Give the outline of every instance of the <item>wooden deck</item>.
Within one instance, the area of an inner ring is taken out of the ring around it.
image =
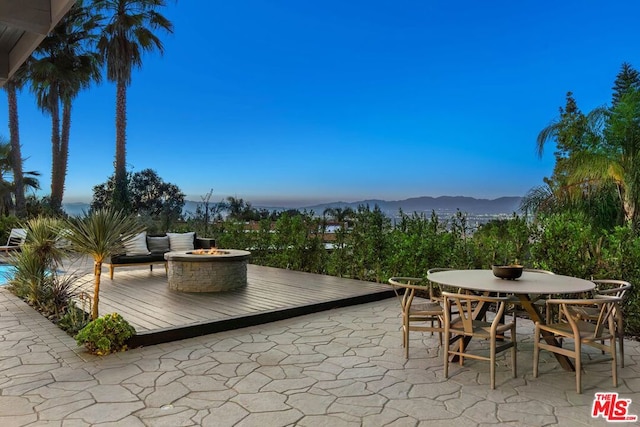
[[[157,265],[152,272],[148,267],[120,268],[115,271],[114,279],[110,280],[107,273],[102,275],[99,306],[100,315],[117,312],[136,328],[137,336],[131,341],[132,345],[148,345],[265,323],[334,308],[380,300],[395,295],[388,285],[259,266],[249,264],[248,269],[248,287],[239,290],[217,293],[184,293],[169,290],[164,269]],[[81,276],[82,288],[92,295],[93,283],[93,273]]]

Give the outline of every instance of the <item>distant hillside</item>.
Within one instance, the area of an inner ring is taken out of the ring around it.
[[[63,203],[63,209],[68,215],[75,216],[80,216],[89,211],[90,204],[86,203],[78,202],[72,203]]]
[[[318,215],[322,214],[326,208],[347,207],[354,209],[361,205],[368,205],[372,208],[376,205],[389,216],[396,215],[401,208],[405,213],[416,212],[454,212],[458,209],[463,212],[478,215],[484,215],[511,214],[519,211],[521,197],[502,197],[495,199],[477,199],[472,197],[456,196],[447,196],[435,197],[424,196],[395,201],[388,201],[375,199],[352,202],[334,202],[309,206],[299,206],[300,210],[312,211]],[[66,203],[62,205],[69,215],[79,215],[89,210],[89,203]],[[184,213],[195,213],[197,207],[200,202],[192,201],[185,201]],[[272,206],[256,206],[257,209],[280,210],[286,210],[282,207]]]
[[[422,196],[424,197],[411,198],[403,200],[394,201],[376,200],[366,200],[355,202],[337,202],[304,207],[306,210],[312,210],[317,213],[322,213],[325,209],[333,207],[350,207],[354,209],[361,205],[368,205],[372,208],[377,204],[382,211],[392,215],[396,213],[401,209],[406,213],[415,212],[454,212],[458,209],[466,213],[495,215],[498,214],[511,214],[519,211],[521,201],[522,197],[503,197],[495,199],[478,199],[470,197],[458,196],[446,196],[436,197]]]

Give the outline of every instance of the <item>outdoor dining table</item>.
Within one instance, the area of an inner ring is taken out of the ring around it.
[[[524,271],[521,277],[515,280],[505,280],[494,276],[492,270],[474,269],[476,270],[449,270],[434,272],[427,275],[428,280],[439,284],[488,294],[511,295],[517,296],[522,307],[528,314],[533,322],[545,323],[545,321],[533,303],[531,296],[543,294],[572,294],[592,291],[595,287],[594,283],[588,280],[568,276]],[[575,370],[572,361],[566,356],[554,353],[561,366],[567,370]],[[561,345],[551,334],[543,332],[543,337],[547,343],[557,346]],[[476,318],[482,318],[488,309],[488,304],[477,308],[475,314]],[[465,341],[467,344],[471,337],[465,337]]]

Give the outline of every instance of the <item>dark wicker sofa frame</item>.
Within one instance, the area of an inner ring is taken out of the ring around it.
[[[168,267],[167,262],[164,257],[165,252],[152,252],[147,255],[137,255],[115,254],[111,255],[110,259],[106,262],[103,263],[109,267],[109,271],[110,279],[113,279],[114,271],[115,267],[119,267],[145,265],[149,265],[151,272],[153,269],[153,265],[159,264],[163,264],[166,272]],[[194,234],[194,249],[208,249],[215,248],[215,239],[209,238],[201,238]],[[150,235],[147,237],[162,237],[166,235]]]

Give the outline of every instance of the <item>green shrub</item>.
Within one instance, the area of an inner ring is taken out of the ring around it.
[[[390,237],[392,226],[390,218],[385,215],[376,204],[372,210],[368,205],[360,205],[354,215],[354,223],[349,232],[347,244],[352,250],[346,254],[351,270],[349,277],[364,280],[380,282],[386,280],[384,276],[389,276],[385,271],[385,262],[392,247]]]
[[[473,242],[475,246],[475,266],[478,268],[488,268],[493,264],[507,264],[514,263],[523,264],[529,267],[529,242],[531,235],[531,231],[526,219],[520,217],[514,214],[511,219],[500,219],[492,220],[480,226],[477,231],[473,234]]]
[[[453,243],[458,240],[458,236],[448,232],[446,223],[441,221],[434,211],[428,216],[423,213],[413,213],[409,216],[400,210],[398,222],[390,233],[390,248],[386,262],[388,276],[395,276],[426,277],[427,272],[430,268],[451,266]]]
[[[375,281],[385,281],[391,276],[425,277],[429,268],[440,267],[465,268],[487,268],[494,263],[519,262],[527,267],[547,269],[556,273],[588,279],[595,278],[621,279],[629,281],[635,286],[625,299],[624,310],[627,332],[632,335],[640,335],[640,231],[629,226],[610,228],[594,223],[593,218],[584,213],[570,211],[545,214],[530,220],[516,215],[508,219],[493,220],[474,231],[465,214],[459,211],[449,220],[440,220],[434,211],[430,217],[420,213],[404,214],[401,210],[393,225],[378,207],[361,206],[346,220],[337,221],[341,226],[335,232],[332,250],[325,252],[319,236],[309,230],[321,230],[322,223],[314,224],[306,214],[298,217],[284,213],[279,220],[264,219],[256,232],[247,232],[245,222],[228,218],[211,225],[219,247],[249,249],[253,252],[252,263]]]
[[[12,228],[17,228],[21,227],[20,221],[16,216],[12,215],[8,216],[4,215],[0,217],[0,240],[1,244],[5,245],[8,239],[9,235]]]
[[[596,273],[599,263],[601,237],[582,214],[568,213],[564,212],[541,217],[537,224],[537,229],[534,233],[531,249],[531,258],[535,267],[549,270],[555,273],[588,279]]]
[[[58,320],[57,325],[69,335],[74,336],[87,325],[90,319],[90,314],[86,311],[76,306],[76,305],[72,300],[66,308],[63,316]]]
[[[640,238],[638,231],[628,227],[617,227],[606,234],[602,248],[602,260],[600,269],[594,277],[599,278],[619,279],[628,281],[634,286],[625,297],[623,308],[626,329],[627,333],[638,336],[640,333],[640,281]]]
[[[127,350],[126,341],[135,334],[135,329],[121,316],[117,313],[112,313],[96,319],[87,324],[78,334],[75,338],[78,345],[83,345],[92,353],[98,355],[104,355],[115,352]]]

